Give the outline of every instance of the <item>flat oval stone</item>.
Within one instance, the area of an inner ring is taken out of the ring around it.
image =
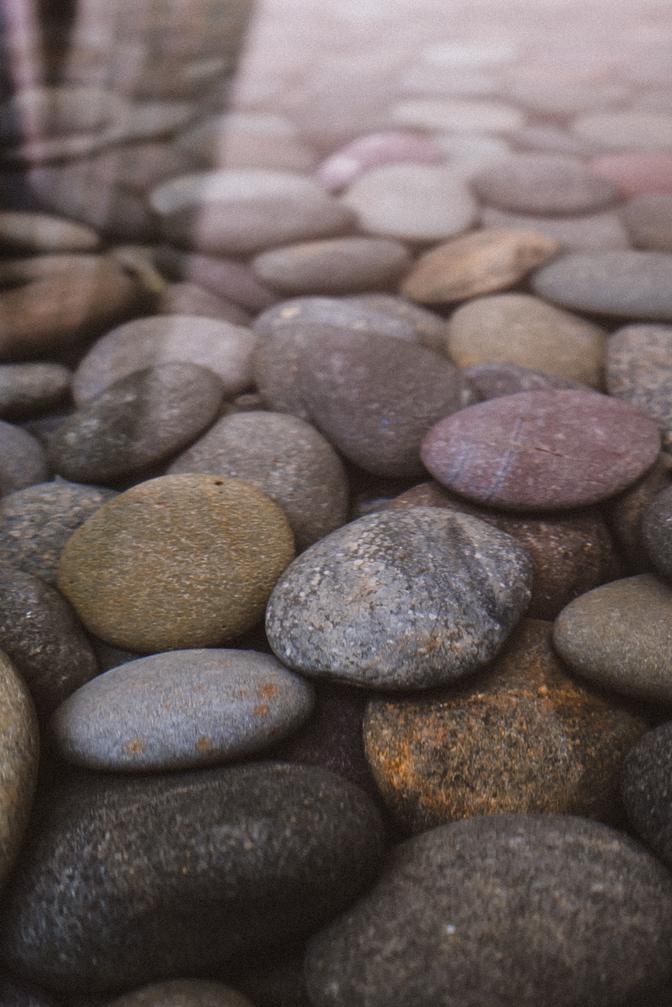
[[[539,371],[511,363],[481,363],[462,368],[462,375],[474,391],[478,400],[486,400],[525,391],[530,391],[567,388],[578,388],[583,387],[578,383],[543,371]]]
[[[475,133],[482,132],[507,132],[522,126],[525,120],[525,113],[511,105],[498,101],[451,97],[407,99],[393,107],[391,117],[393,122],[407,127],[438,131]]]
[[[621,552],[634,574],[654,570],[646,550],[643,537],[643,524],[644,516],[649,506],[657,496],[672,485],[672,455],[662,452],[653,468],[641,479],[626,491],[615,498],[607,505],[606,517],[618,543]]]
[[[70,388],[71,374],[69,369],[58,363],[33,363],[0,365],[0,416],[7,419],[15,419],[24,418],[58,405],[66,396]]]
[[[535,293],[561,306],[575,310],[645,320],[672,321],[672,255],[661,252],[631,250],[567,254],[540,269],[532,278],[532,287]]]
[[[483,226],[487,228],[509,228],[524,229],[529,228],[559,242],[563,251],[582,251],[624,249],[630,246],[628,233],[619,214],[613,211],[605,211],[582,215],[560,217],[520,214],[513,213],[493,207],[484,206],[481,217]]]
[[[191,442],[214,421],[222,405],[224,386],[213,372],[190,363],[176,361],[130,373],[112,384],[86,403],[59,426],[49,441],[48,456],[53,469],[67,479],[77,482],[108,483],[143,471],[170,458]]]
[[[0,420],[0,496],[6,495],[46,480],[49,474],[48,464],[44,450],[40,442],[20,427]]]
[[[92,228],[62,218],[40,213],[2,211],[0,215],[0,240],[5,251],[15,253],[27,253],[60,252],[65,251],[84,252],[94,250],[100,243],[100,238]]]
[[[3,650],[30,691],[36,710],[41,717],[46,717],[69,695],[98,673],[97,661],[89,641],[68,603],[58,592],[38,578],[8,566],[0,565],[0,636]]]
[[[58,749],[65,759],[91,769],[111,771],[136,771],[182,769],[235,760],[258,752],[298,728],[309,717],[313,704],[313,690],[308,682],[282,667],[273,657],[251,650],[177,650],[131,661],[103,673],[69,697],[54,714],[50,726]]]
[[[540,299],[526,294],[510,293],[471,300],[457,309],[446,323],[445,347],[450,358],[460,367],[489,363],[507,363],[538,370],[569,380],[597,387],[602,385],[606,332],[583,319],[549,305]]]
[[[497,652],[530,602],[531,564],[526,552],[508,536],[471,517],[430,508],[415,508],[403,513],[373,513],[346,525],[310,548],[291,565],[273,590],[266,612],[266,631],[270,646],[283,663],[312,677],[325,677],[370,688],[393,689],[420,689],[451,682],[487,663]]]
[[[260,253],[253,261],[254,272],[272,288],[287,294],[306,294],[317,293],[330,294],[349,293],[391,285],[406,271],[411,261],[410,256],[403,244],[395,240],[358,237],[350,237],[300,243]]]
[[[296,383],[300,399],[314,423],[336,448],[350,460],[368,472],[388,477],[410,477],[423,474],[419,455],[421,440],[437,420],[462,408],[464,387],[459,372],[448,360],[423,347],[380,335],[324,329],[307,340],[299,357]]]
[[[346,474],[340,459],[330,444],[315,428],[298,417],[270,411],[252,410],[223,417],[199,440],[172,463],[168,473],[204,472],[217,473],[241,479],[258,487],[282,508],[294,533],[298,551],[303,549],[346,522],[348,510],[349,488]]]
[[[661,443],[656,424],[627,404],[590,391],[554,390],[520,393],[475,404],[439,422],[424,439],[421,454],[425,466],[441,484],[477,503],[517,510],[553,510],[587,506],[617,494],[639,478],[655,463]]]
[[[554,627],[554,645],[569,667],[600,686],[628,695],[647,700],[669,702],[672,697],[672,679],[670,675],[670,643],[669,620],[672,609],[672,588],[651,574],[642,574],[603,585],[574,600],[559,614]]]
[[[386,1007],[392,1003],[428,1007],[475,1007],[486,1002],[489,1007],[535,1007],[552,993],[554,1007],[574,1007],[579,1003],[605,1007],[662,987],[668,972],[667,948],[672,937],[672,880],[663,865],[627,836],[598,822],[561,815],[499,815],[478,817],[433,829],[398,846],[378,883],[355,906],[310,941],[305,962],[307,986],[313,1007]],[[384,952],[393,946],[393,957]]]
[[[672,115],[661,112],[623,109],[619,110],[590,113],[577,117],[571,124],[571,128],[580,136],[598,143],[605,148],[642,150],[646,151],[669,150],[672,146]]]
[[[344,205],[356,212],[360,228],[367,233],[416,242],[433,242],[442,240],[466,230],[476,222],[478,214],[477,205],[466,184],[458,175],[446,167],[420,164],[390,164],[370,171],[354,182],[346,191],[342,199]]]
[[[214,372],[223,384],[225,396],[237,395],[252,384],[252,356],[256,343],[256,337],[250,330],[221,321],[194,316],[175,315],[139,318],[113,329],[94,343],[77,368],[73,381],[73,394],[78,405],[83,404],[118,380],[136,371],[170,362],[190,363]]]
[[[575,681],[552,651],[550,622],[524,620],[488,669],[463,686],[433,693],[428,697],[374,698],[369,703],[363,728],[367,758],[385,802],[406,831],[418,833],[456,819],[509,812],[573,814],[600,818],[613,816],[625,754],[647,729],[646,722],[628,712],[626,708]]]
[[[478,231],[440,245],[421,256],[401,285],[401,293],[413,300],[427,304],[457,301],[512,287],[531,271],[552,258],[561,247],[558,241],[532,230],[521,230],[501,228]]]
[[[38,835],[25,854],[4,901],[3,957],[17,975],[29,974],[50,988],[71,992],[109,992],[163,978],[210,974],[250,952],[300,938],[343,909],[369,882],[378,868],[382,851],[382,827],[377,811],[360,789],[324,770],[275,763],[258,763],[182,774],[163,774],[131,780],[76,775],[59,793],[52,794]]]
[[[253,329],[261,335],[272,337],[281,330],[295,330],[303,326],[327,326],[360,332],[375,332],[411,342],[423,342],[423,337],[415,318],[368,302],[371,296],[381,298],[383,294],[372,295],[362,304],[363,295],[347,298],[316,296],[304,296],[282,301],[258,315],[253,324]],[[257,358],[267,344],[265,341],[258,343]]]
[[[39,734],[37,721],[28,690],[6,654],[0,652],[0,790],[0,881],[4,883],[18,855],[31,808],[37,775],[39,750]]]
[[[114,491],[93,486],[78,485],[58,479],[52,482],[43,482],[0,498],[0,563],[8,564],[55,587],[61,552],[72,533],[105,502],[116,495]]]
[[[672,723],[667,722],[647,733],[629,752],[624,765],[622,788],[623,800],[631,826],[641,838],[665,864],[672,865],[672,810],[669,800],[669,782],[672,771]]]
[[[224,297],[248,311],[255,313],[266,309],[277,300],[277,295],[262,283],[255,275],[249,264],[231,258],[207,256],[185,251],[161,244],[155,252],[155,262],[167,275],[202,286],[219,297]],[[188,314],[201,314],[201,311],[189,311]]]
[[[191,282],[185,281],[168,284],[153,305],[153,309],[156,314],[183,315],[195,315],[227,321],[235,325],[247,326],[251,320],[249,314],[235,303],[218,296],[209,290]]]
[[[606,360],[606,374],[607,388],[610,395],[628,402],[658,423],[663,432],[663,444],[665,448],[672,447],[672,326],[652,325],[631,325],[618,330],[609,337]]]
[[[593,160],[590,165],[592,171],[616,185],[622,195],[629,196],[641,193],[672,193],[672,152],[644,151],[636,150],[602,156]]]
[[[154,983],[115,999],[107,1004],[107,1007],[254,1007],[247,998],[229,987],[219,983],[202,980],[170,980],[164,982]]]
[[[622,209],[622,216],[630,235],[633,244],[638,248],[655,251],[672,252],[672,190],[668,193],[645,193],[633,196]]]
[[[478,196],[486,202],[507,210],[525,213],[548,214],[569,214],[597,210],[615,200],[617,193],[615,188],[610,182],[593,174],[579,159],[560,155],[532,153],[516,155],[485,168],[472,178],[472,184]]]
[[[249,630],[261,617],[273,585],[294,556],[293,536],[282,510],[255,486],[230,477],[192,474],[164,476],[141,483],[104,504],[69,538],[60,560],[58,586],[89,630],[111,644],[140,653],[191,647],[216,646]]]
[[[442,159],[442,151],[431,138],[408,132],[391,132],[371,133],[357,138],[328,156],[319,166],[316,172],[316,178],[328,191],[336,192],[350,184],[369,170],[385,164],[402,162],[423,163],[439,163]]]

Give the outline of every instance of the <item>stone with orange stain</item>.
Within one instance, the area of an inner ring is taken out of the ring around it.
[[[498,660],[460,689],[446,689],[418,698],[381,698],[370,701],[364,724],[366,756],[383,798],[404,828],[415,833],[458,818],[502,813],[561,813],[603,818],[613,815],[623,757],[646,729],[646,722],[622,701],[599,693],[574,679],[551,649],[551,623],[535,620],[524,620]]]

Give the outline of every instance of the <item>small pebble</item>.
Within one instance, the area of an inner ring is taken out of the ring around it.
[[[623,799],[631,825],[641,838],[668,867],[672,867],[672,803],[670,799],[670,777],[672,773],[672,723],[668,722],[647,733],[629,753],[625,762],[622,783]]]
[[[563,251],[585,251],[619,249],[624,249],[630,246],[628,232],[618,213],[614,211],[604,211],[590,214],[555,217],[512,213],[492,207],[484,206],[481,217],[483,226],[487,228],[505,228],[524,229],[529,228],[559,242]]]
[[[92,228],[61,218],[39,213],[13,212],[4,211],[0,213],[0,239],[5,253],[34,254],[71,251],[76,252],[86,252],[97,248],[100,242],[99,237]]]
[[[28,690],[6,654],[0,652],[0,880],[4,884],[20,850],[32,804],[37,775],[39,748],[39,735],[37,721]]]
[[[623,207],[622,216],[629,233],[633,245],[638,248],[654,251],[672,252],[672,184],[670,193],[644,193],[633,196]]]
[[[285,294],[344,294],[390,286],[407,270],[411,262],[409,254],[401,243],[390,239],[378,239],[358,237],[328,239],[286,246],[261,253],[253,261],[254,272],[269,286]]]
[[[645,510],[642,523],[642,535],[645,547],[649,557],[655,568],[666,578],[672,579],[672,493],[666,488],[651,501]]]
[[[0,416],[6,419],[22,419],[58,406],[68,394],[72,375],[69,369],[61,365],[53,363],[0,364]]]
[[[366,172],[385,164],[402,162],[423,163],[438,163],[443,159],[440,147],[431,139],[420,134],[397,132],[386,132],[366,135],[355,140],[333,153],[320,164],[316,173],[316,178],[329,192],[337,192],[349,185]]]
[[[631,325],[618,330],[609,337],[606,359],[606,378],[608,391],[611,396],[628,402],[644,414],[649,416],[660,425],[663,435],[663,445],[666,450],[672,447],[672,326],[640,325]]]
[[[194,283],[184,281],[168,284],[153,305],[153,309],[156,314],[181,315],[196,315],[221,320],[240,326],[247,326],[250,321],[249,314],[235,303],[218,296],[211,291]]]
[[[610,182],[591,173],[579,159],[559,155],[536,153],[532,154],[520,154],[485,168],[473,178],[472,184],[477,194],[486,202],[506,210],[522,213],[558,215],[595,211],[614,201],[617,191]]]
[[[633,150],[627,152],[599,157],[591,162],[591,170],[596,174],[609,180],[617,186],[623,196],[652,193],[672,193],[672,153]]]
[[[525,121],[525,113],[512,105],[497,101],[449,97],[451,98],[427,98],[409,99],[398,104],[392,110],[391,118],[394,123],[408,127],[435,131],[476,133],[481,132],[507,132],[520,127]]]
[[[48,478],[49,470],[44,449],[38,440],[19,427],[0,420],[0,497],[44,481]]]

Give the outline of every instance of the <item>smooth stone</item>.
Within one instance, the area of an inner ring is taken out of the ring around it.
[[[244,309],[254,313],[262,311],[274,303],[278,297],[256,277],[252,269],[248,264],[232,259],[200,255],[185,252],[163,244],[155,251],[155,258],[159,267],[169,275],[202,286],[215,295],[230,300]]]
[[[626,401],[658,423],[663,433],[663,447],[669,450],[672,446],[672,326],[652,325],[631,325],[619,329],[610,336],[607,344],[606,367],[607,390],[611,396]]]
[[[360,290],[365,291],[391,285],[409,268],[411,261],[410,255],[402,243],[389,239],[350,237],[299,243],[261,253],[251,262],[255,273],[264,283],[284,294],[347,294]]]
[[[266,611],[266,633],[273,651],[283,663],[310,676],[381,689],[420,689],[452,682],[482,666],[494,657],[529,603],[532,574],[529,556],[512,538],[471,517],[430,508],[416,508],[404,513],[381,512],[362,517],[318,542],[291,564],[272,592]]]
[[[629,565],[633,573],[650,572],[653,568],[647,553],[643,538],[643,521],[646,510],[658,494],[672,485],[672,454],[661,453],[655,465],[645,476],[623,493],[614,499],[607,505],[606,518],[616,538],[621,553]]]
[[[44,481],[48,478],[49,470],[44,449],[38,440],[19,427],[0,420],[0,497]]]
[[[602,516],[594,510],[568,514],[554,514],[543,517],[519,515],[478,507],[448,492],[436,483],[420,483],[385,503],[385,509],[396,509],[421,506],[438,507],[478,518],[514,538],[527,552],[532,562],[533,572],[532,594],[527,614],[533,618],[551,620],[572,600],[599,585],[623,575],[623,569],[615,542]]]
[[[348,302],[362,308],[382,313],[384,317],[398,320],[410,324],[420,344],[436,352],[443,353],[445,320],[439,315],[421,307],[400,296],[382,292],[369,293],[348,296]]]
[[[646,722],[615,702],[573,680],[551,648],[552,623],[526,619],[520,624],[503,651],[486,670],[462,687],[439,691],[427,697],[374,698],[368,704],[364,726],[365,753],[377,784],[388,807],[407,833],[421,832],[457,819],[511,812],[572,814],[600,818],[612,816],[617,803],[622,763],[627,750],[647,731]]]
[[[596,174],[611,181],[618,188],[622,195],[627,197],[640,194],[659,193],[672,193],[672,153],[652,151],[634,151],[601,156],[594,159],[590,165],[591,170]]]
[[[645,510],[642,523],[642,534],[645,548],[649,558],[658,572],[667,578],[672,578],[672,536],[669,532],[672,528],[672,493],[666,488],[651,501]]]
[[[46,355],[79,342],[85,337],[94,336],[136,311],[141,304],[143,293],[135,278],[110,256],[100,255],[74,256],[67,256],[67,266],[57,267],[53,273],[41,275],[3,291],[0,306],[0,361],[11,361]]]
[[[62,551],[57,584],[87,628],[107,643],[142,654],[171,649],[217,646],[246,632],[261,618],[273,585],[294,556],[294,537],[281,508],[253,485],[226,476],[186,474],[165,476],[141,483],[104,504],[75,531]]]
[[[249,111],[245,112],[231,112],[206,118],[180,134],[177,141],[180,148],[211,168],[253,168],[278,169],[299,172],[309,172],[314,167],[315,157],[310,147],[303,142],[296,127],[286,116],[266,112]]]
[[[604,358],[607,341],[603,330],[581,318],[556,308],[530,295],[513,293],[474,299],[458,308],[446,322],[445,345],[447,355],[460,367],[491,363],[513,364],[546,372],[555,376],[599,388],[602,384]]]
[[[592,112],[621,102],[629,96],[632,89],[627,85],[620,82],[603,83],[587,82],[578,80],[573,83],[563,80],[519,78],[514,80],[505,86],[504,91],[506,97],[543,117],[569,116],[585,112]]]
[[[672,937],[672,881],[665,867],[629,837],[602,824],[576,817],[555,815],[499,815],[477,817],[433,829],[397,847],[379,881],[356,905],[309,941],[305,964],[307,987],[313,1007],[388,1007],[390,1003],[429,1007],[503,1007],[510,1004],[534,1007],[547,1000],[555,1007],[608,1007],[662,986],[669,974],[668,946]]]
[[[481,132],[507,132],[523,125],[525,121],[524,112],[508,103],[488,99],[484,100],[452,97],[440,98],[419,98],[409,99],[398,103],[391,109],[391,120],[396,124],[408,127],[435,131],[476,133]]]
[[[372,133],[358,138],[331,154],[317,168],[315,176],[328,192],[337,192],[349,185],[372,168],[376,168],[386,164],[403,162],[422,163],[438,163],[444,160],[439,146],[430,138],[408,132],[391,132]]]
[[[605,148],[625,150],[631,149],[648,151],[669,150],[672,146],[672,115],[661,112],[652,112],[626,109],[622,110],[590,113],[579,116],[572,121],[571,128],[580,136],[598,143]]]
[[[299,358],[296,382],[299,398],[314,424],[341,453],[367,472],[392,478],[422,475],[423,468],[419,455],[422,438],[439,419],[460,409],[463,403],[463,384],[459,371],[445,358],[423,347],[375,333],[345,332],[323,329],[306,341]]]
[[[484,168],[503,159],[507,159],[511,152],[509,143],[502,138],[480,133],[444,133],[435,135],[433,139],[447,159],[450,168],[468,181],[478,172]]]
[[[179,177],[160,186],[150,194],[150,206],[162,219],[163,232],[169,240],[207,254],[248,255],[275,245],[339,235],[350,230],[356,219],[352,211],[324,191],[317,183],[299,174],[258,169],[234,169]]]
[[[413,342],[426,342],[428,331],[426,326],[421,326],[416,315],[390,307],[390,302],[380,303],[383,294],[371,295],[357,295],[345,298],[314,296],[303,296],[282,301],[258,315],[253,324],[254,331],[269,339],[260,340],[255,354],[257,362],[263,356],[277,334],[287,334],[316,327],[326,326],[349,331],[380,334]],[[434,327],[429,338],[438,343]],[[372,295],[378,299],[376,303],[371,302]],[[410,305],[411,313],[416,306]]]
[[[0,498],[0,563],[8,564],[55,587],[61,552],[72,533],[105,502],[116,495],[114,491],[93,486],[77,485],[59,479],[51,482],[42,482]]]
[[[3,885],[14,865],[20,850],[32,804],[37,775],[39,751],[39,733],[34,708],[27,688],[6,654],[0,652],[0,881]]]
[[[581,157],[593,155],[597,147],[595,143],[581,138],[570,132],[564,127],[546,121],[542,124],[528,124],[512,132],[509,138],[516,148],[525,151],[532,151],[577,156]]]
[[[93,770],[138,772],[195,768],[211,764],[238,760],[261,751],[299,727],[310,715],[313,704],[313,689],[307,681],[282,667],[274,658],[251,650],[175,650],[131,661],[107,671],[79,689],[62,703],[51,719],[50,728],[59,752],[68,761]]]
[[[525,391],[577,388],[583,387],[578,383],[549,373],[509,363],[481,363],[462,368],[463,377],[474,391],[478,400],[486,400]]]
[[[439,304],[462,300],[488,293],[507,289],[520,281],[531,271],[544,264],[559,251],[560,242],[534,230],[495,228],[478,231],[439,245],[420,257],[401,285],[401,293],[412,300],[427,304]]]
[[[554,627],[554,646],[569,667],[596,684],[619,693],[655,702],[670,702],[672,698],[672,677],[670,673],[669,621],[672,610],[672,589],[652,574],[641,574],[600,586],[574,600],[559,614]]]
[[[211,291],[192,282],[184,281],[168,284],[153,305],[154,314],[181,315],[196,315],[225,321],[238,326],[248,326],[250,322],[250,314],[235,303],[217,295]]]
[[[535,293],[561,306],[575,310],[645,320],[672,321],[672,254],[657,252],[630,250],[586,253],[570,253],[543,267],[532,278],[532,288]]]
[[[343,204],[356,213],[360,229],[367,233],[422,243],[440,241],[464,231],[477,222],[478,207],[465,182],[449,168],[442,166],[406,163],[402,164],[389,164],[369,171],[350,185],[342,197]]]
[[[179,151],[174,143],[152,141],[125,145],[101,151],[88,161],[87,165],[90,175],[98,181],[100,185],[113,190],[118,187],[143,195],[163,182],[193,168],[194,159]]]
[[[171,980],[151,984],[115,999],[107,1004],[107,1007],[254,1007],[250,1000],[229,987],[217,982],[190,979],[192,980]]]
[[[608,181],[595,175],[577,158],[552,154],[531,153],[516,155],[484,169],[473,178],[472,184],[478,196],[484,201],[503,209],[517,212],[539,214],[571,214],[597,210],[615,200],[617,194],[615,187]]]
[[[10,145],[28,138],[51,138],[70,133],[87,133],[101,130],[126,109],[126,102],[112,91],[90,87],[59,87],[39,87],[22,90],[0,104],[0,138],[4,144]]]
[[[98,673],[97,661],[90,643],[69,605],[56,590],[36,577],[6,565],[0,565],[0,636],[3,650],[30,691],[36,709],[41,718],[46,718],[68,696]]]
[[[656,462],[661,440],[655,424],[629,405],[591,391],[569,390],[524,392],[479,403],[439,422],[424,439],[421,455],[426,468],[441,484],[477,503],[514,510],[552,510],[587,506],[615,495],[642,476]],[[507,447],[502,457],[502,444]]]
[[[638,194],[629,199],[622,210],[622,216],[629,233],[633,245],[638,248],[655,251],[672,252],[672,191],[665,193],[646,193]]]
[[[16,212],[0,211],[0,241],[4,251],[15,253],[84,252],[95,250],[100,243],[100,238],[92,228],[62,218],[40,213]]]
[[[119,380],[137,371],[167,363],[188,363],[213,372],[220,381],[227,397],[240,393],[252,384],[252,356],[257,340],[252,330],[222,321],[196,316],[173,315],[138,318],[113,329],[94,343],[77,368],[73,380],[73,396],[80,407]]]
[[[71,371],[58,363],[33,363],[0,365],[0,416],[7,419],[21,419],[44,411],[60,404],[67,395],[70,387]]]
[[[558,241],[564,250],[570,251],[624,249],[630,246],[628,233],[619,215],[613,211],[608,211],[576,216],[554,217],[517,214],[487,206],[482,210],[482,222],[484,227],[529,228]]]
[[[195,440],[216,418],[223,402],[224,386],[214,372],[190,363],[176,361],[133,372],[115,382],[83,405],[57,428],[49,443],[48,456],[52,469],[73,482],[107,483],[140,473],[171,458]]]
[[[315,428],[298,417],[270,411],[252,410],[223,417],[202,437],[170,465],[169,473],[203,472],[220,474],[241,479],[259,488],[281,507],[295,535],[297,550],[301,550],[345,523],[347,518],[349,489],[346,474],[340,459],[330,444]]]
[[[672,723],[666,722],[646,734],[630,751],[625,762],[622,783],[623,800],[630,823],[638,835],[664,863],[672,867],[672,807],[669,800],[669,782],[672,771]]]
[[[378,867],[382,851],[382,828],[377,810],[357,787],[323,770],[265,762],[182,774],[163,774],[131,780],[77,775],[50,799],[39,833],[21,861],[4,904],[3,957],[17,974],[28,974],[50,988],[71,992],[110,992],[173,976],[206,975],[254,950],[301,937],[338,913],[370,882]]]
[[[128,143],[132,141],[148,141],[163,137],[170,138],[188,125],[195,115],[195,108],[192,103],[184,101],[166,101],[151,100],[147,101],[135,101],[127,106],[117,118],[112,126],[105,132],[105,143]]]

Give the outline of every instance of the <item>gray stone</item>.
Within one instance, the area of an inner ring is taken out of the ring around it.
[[[44,481],[48,478],[49,470],[44,449],[37,439],[21,428],[0,420],[0,497]]]
[[[359,332],[382,334],[412,342],[424,342],[425,338],[415,317],[411,317],[404,312],[390,310],[388,301],[383,306],[379,300],[386,295],[378,294],[374,303],[366,295],[344,298],[309,296],[299,297],[280,302],[262,313],[254,320],[253,329],[261,335],[271,337],[280,331],[308,325],[313,326],[327,326]],[[408,304],[412,311],[415,306],[399,298],[403,304]]]
[[[481,199],[502,209],[535,214],[572,214],[600,209],[616,199],[617,190],[610,182],[595,175],[577,158],[553,154],[531,153],[515,155],[485,168],[472,179],[473,188]]]
[[[70,251],[83,252],[95,249],[100,243],[99,237],[92,228],[58,217],[39,213],[0,211],[0,240],[4,252],[21,253],[36,253]]]
[[[672,769],[672,722],[668,722],[647,733],[629,753],[624,764],[622,784],[623,801],[631,824],[642,839],[668,866],[672,866],[672,803],[669,798]]]
[[[67,367],[53,363],[0,364],[0,416],[6,419],[15,419],[24,418],[58,405],[66,396],[70,387],[71,373]]]
[[[253,410],[223,417],[199,440],[171,464],[168,473],[205,472],[222,474],[242,479],[256,486],[282,507],[295,535],[297,548],[303,549],[344,523],[348,512],[348,482],[341,460],[329,443],[315,428],[298,417],[276,412]]]
[[[52,718],[51,729],[60,753],[67,759],[86,768],[113,771],[136,771],[182,769],[242,759],[260,751],[297,729],[310,716],[314,694],[308,681],[282,667],[272,656],[252,651],[207,649],[163,652],[123,664],[108,671],[82,687],[61,705]]]
[[[156,314],[195,315],[222,320],[237,325],[247,326],[250,320],[248,313],[236,304],[194,283],[185,281],[170,284],[166,286],[154,304],[153,308]]]
[[[88,401],[56,430],[49,443],[48,457],[54,470],[66,478],[76,482],[107,483],[140,473],[168,459],[187,446],[215,420],[222,403],[225,387],[213,372],[191,363],[175,361],[133,372],[115,382]]]
[[[36,989],[31,985],[26,985],[22,982],[3,975],[0,979],[0,1001],[4,1007],[56,1007],[55,1002],[50,995]]]
[[[61,553],[67,541],[76,529],[104,503],[116,495],[114,491],[93,486],[78,485],[58,479],[52,482],[43,482],[8,495],[0,500],[0,560],[55,586]]]
[[[669,973],[668,947],[672,938],[672,878],[659,862],[623,833],[585,819],[556,815],[501,815],[478,817],[433,829],[396,848],[380,881],[354,907],[309,942],[305,966],[308,991],[313,1007],[387,1007],[391,1004],[411,1004],[415,1007],[510,1007],[536,1007],[545,1001],[556,1007],[611,1007],[642,995],[663,984]]]
[[[52,989],[71,992],[109,992],[163,978],[207,974],[273,942],[288,942],[302,937],[339,912],[371,881],[381,859],[382,829],[378,813],[359,788],[323,770],[267,762],[180,774],[162,774],[130,780],[79,774],[49,797],[39,832],[24,853],[4,902],[3,958],[16,974],[28,975]]]
[[[663,444],[668,450],[672,445],[672,326],[654,325],[630,325],[622,328],[612,334],[607,342],[606,369],[606,381],[609,394],[626,401],[659,423],[663,433]]]
[[[37,722],[28,690],[7,656],[0,651],[0,881],[3,885],[18,855],[32,803],[37,773],[39,749],[39,736]]]
[[[668,579],[672,579],[672,489],[665,489],[654,498],[645,511],[642,523],[642,535],[644,544],[649,557],[655,568]]]
[[[509,363],[482,363],[462,368],[462,375],[474,391],[479,400],[486,400],[523,391],[531,391],[548,389],[577,388],[585,387],[574,381],[552,374]]]
[[[417,336],[418,341],[423,345],[438,352],[443,352],[443,337],[445,325],[445,320],[439,315],[415,304],[400,296],[377,292],[356,295],[348,297],[348,302],[363,308],[379,312],[391,319],[398,319],[411,325]]]
[[[648,572],[654,568],[647,554],[643,539],[643,521],[646,510],[657,495],[672,485],[672,455],[662,451],[656,463],[646,475],[631,487],[607,505],[606,518],[615,536],[623,556],[628,563],[633,573]]]
[[[672,617],[672,588],[651,574],[642,574],[602,585],[575,599],[559,614],[554,627],[554,646],[571,669],[601,686],[628,695],[648,700],[666,702],[672,702],[672,679],[670,675],[670,621]]]
[[[628,108],[620,110],[588,113],[577,117],[570,126],[580,137],[595,142],[608,149],[639,150],[651,151],[672,149],[672,116],[668,113]]]
[[[564,251],[581,251],[625,249],[630,246],[628,233],[617,212],[610,211],[574,216],[558,217],[516,214],[493,207],[484,207],[482,215],[483,227],[530,228],[559,241]]]
[[[227,986],[215,982],[200,980],[170,980],[149,985],[110,1001],[107,1007],[254,1007],[246,997]]]
[[[434,508],[418,508],[369,514],[327,536],[292,563],[273,589],[266,611],[266,632],[271,647],[282,662],[306,674],[381,689],[426,688],[455,681],[493,659],[529,603],[532,571],[529,555],[511,537],[474,518]]]
[[[360,290],[368,290],[392,285],[410,265],[410,256],[403,243],[385,238],[346,237],[299,243],[263,252],[252,261],[255,273],[272,288],[286,294],[345,294]]]
[[[643,320],[672,321],[672,254],[634,250],[568,253],[537,271],[532,278],[532,288],[537,295],[569,309]]]
[[[672,193],[653,193],[636,194],[626,203],[622,210],[622,216],[633,244],[638,248],[672,253]]]

